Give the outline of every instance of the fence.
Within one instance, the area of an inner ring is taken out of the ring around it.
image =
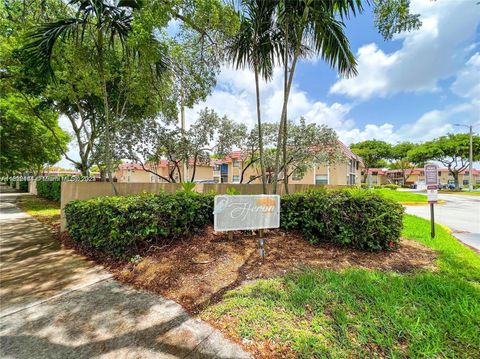
[[[101,196],[114,196],[112,185],[108,182],[61,182],[61,231],[65,230],[66,224],[64,214],[64,208],[67,203],[74,200],[84,200]],[[123,196],[146,193],[174,192],[183,188],[180,183],[114,183],[119,196]],[[263,189],[262,184],[232,184],[225,183],[221,184],[197,184],[194,190],[201,193],[212,192],[220,194],[225,194],[227,190],[233,188],[242,194],[263,194]],[[319,185],[299,184],[289,184],[289,193],[303,192],[309,189],[320,188],[343,188],[348,186]],[[277,193],[281,195],[285,193],[284,185],[279,184]],[[273,184],[267,185],[267,193],[271,194],[273,191]]]

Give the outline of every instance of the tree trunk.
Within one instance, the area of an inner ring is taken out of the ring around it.
[[[97,33],[98,39],[99,70],[99,72],[101,77],[103,97],[104,108],[105,116],[105,141],[106,149],[105,153],[106,157],[106,171],[113,190],[115,196],[117,196],[118,192],[113,180],[112,172],[111,153],[110,132],[111,128],[108,99],[108,95],[105,76],[103,58],[103,34],[102,29],[99,29]]]
[[[278,136],[277,137],[277,150],[275,162],[275,170],[273,180],[273,193],[277,193],[278,174],[280,171],[280,150],[286,145],[283,145],[282,138],[287,136],[287,132],[284,128],[287,122],[287,108],[290,90],[293,81],[293,77],[296,65],[299,55],[299,48],[295,52],[292,62],[292,65],[288,76],[288,80],[285,84],[284,93],[284,100],[283,102],[281,118]],[[288,72],[288,63],[287,68],[284,74],[285,76]]]
[[[452,173],[454,180],[455,185],[455,189],[456,191],[460,191],[459,174],[459,172],[457,171],[453,171]]]
[[[263,194],[267,194],[266,178],[265,171],[265,164],[263,144],[263,136],[261,116],[260,101],[259,79],[258,72],[258,68],[257,64],[254,64],[255,83],[256,89],[256,100],[257,114],[258,130],[259,142],[260,162],[262,181]]]

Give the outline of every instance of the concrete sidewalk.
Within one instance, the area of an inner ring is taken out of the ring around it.
[[[63,249],[52,239],[49,231],[43,225],[19,210],[13,203],[18,194],[2,193],[0,197],[0,249],[1,253],[0,276],[1,280],[0,303],[0,357],[5,358],[243,358],[250,357],[240,347],[224,338],[222,334],[203,322],[192,318],[176,303],[158,296],[126,286],[115,281],[108,272],[70,251]]]

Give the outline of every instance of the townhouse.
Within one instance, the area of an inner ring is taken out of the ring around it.
[[[289,183],[294,184],[344,185],[355,185],[360,184],[363,165],[362,159],[356,155],[345,145],[339,141],[339,148],[343,155],[343,159],[331,165],[319,164],[312,163],[305,173],[293,173],[289,179]],[[244,156],[241,151],[233,151],[229,155],[222,159],[212,159],[209,164],[197,164],[195,171],[195,182],[210,181],[220,183],[261,183],[259,163],[248,166]],[[115,173],[118,182],[165,182],[161,178],[143,169],[141,165],[133,163],[124,163],[119,165],[118,169]],[[155,166],[146,166],[146,168],[155,171],[168,179],[170,165],[167,160],[163,160]],[[188,167],[188,177],[191,178],[194,168],[191,160]],[[179,166],[183,179],[183,166]],[[178,171],[175,172],[176,181],[178,181]],[[272,174],[270,170],[267,175],[271,178]]]
[[[425,184],[425,176],[423,168],[414,168],[406,170],[406,180],[404,184],[404,178],[401,170],[397,170],[377,169],[373,168],[368,171],[369,176],[372,178],[372,184],[389,184],[389,183],[408,186],[416,185],[418,188],[422,188]],[[438,172],[439,185],[444,186],[450,184],[454,184],[454,178],[447,168],[440,168]],[[460,186],[468,186],[469,182],[469,172],[468,169],[459,173],[459,180]],[[472,176],[473,184],[480,184],[480,169],[472,169]]]

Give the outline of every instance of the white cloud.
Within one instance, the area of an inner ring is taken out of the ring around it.
[[[472,99],[477,102],[480,102],[480,52],[477,52],[468,60],[465,66],[459,73],[456,79],[451,88],[453,92],[459,96]]]
[[[438,80],[444,79],[456,74],[456,70],[464,63],[467,52],[472,50],[471,43],[474,39],[476,34],[476,29],[480,21],[480,8],[475,1],[440,0],[436,1],[424,0],[413,0],[411,4],[412,12],[420,14],[423,25],[419,30],[395,36],[397,40],[403,40],[402,47],[397,51],[390,53],[386,53],[375,44],[369,44],[361,47],[357,52],[359,76],[349,79],[339,79],[330,89],[330,93],[341,94],[362,99],[367,99],[373,96],[385,96],[404,91],[438,91]]]

